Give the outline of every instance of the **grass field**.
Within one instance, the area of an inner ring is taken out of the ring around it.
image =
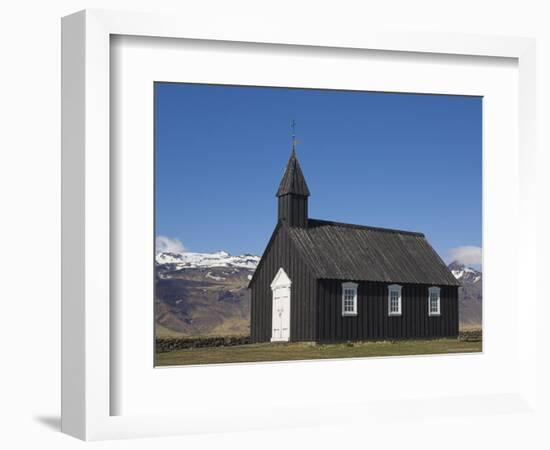
[[[325,344],[299,343],[275,343],[255,344],[227,347],[193,348],[156,354],[156,366],[211,364],[248,362],[323,359],[367,357],[462,353],[482,352],[482,341],[467,342],[456,339],[437,339],[433,340],[363,342],[348,344]]]

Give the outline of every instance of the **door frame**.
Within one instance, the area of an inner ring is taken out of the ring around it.
[[[291,321],[291,311],[292,291],[291,287],[292,281],[282,267],[278,271],[273,280],[271,284],[272,294],[272,306],[271,335],[271,342],[289,342],[291,339],[290,325]],[[275,304],[275,292],[280,289],[288,289],[288,338],[284,339],[279,338],[274,336],[273,334],[275,314],[274,308]]]

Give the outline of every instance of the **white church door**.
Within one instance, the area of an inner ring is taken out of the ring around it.
[[[290,312],[291,290],[291,281],[283,269],[284,268],[280,268],[275,277],[271,285],[273,302],[272,309],[272,342],[282,342],[290,340]]]

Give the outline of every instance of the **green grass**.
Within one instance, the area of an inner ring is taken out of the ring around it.
[[[415,340],[364,342],[356,342],[352,344],[320,344],[316,345],[311,343],[276,343],[254,344],[230,347],[199,348],[180,350],[156,354],[156,366],[211,364],[269,361],[277,361],[323,359],[415,355],[461,353],[482,352],[482,341],[467,342],[456,339],[436,339],[434,340]]]

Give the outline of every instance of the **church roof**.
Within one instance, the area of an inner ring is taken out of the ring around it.
[[[305,196],[309,196],[310,194],[295,151],[293,148],[282,179],[279,186],[276,196],[278,197],[289,194],[293,194]]]
[[[317,278],[330,279],[405,283],[460,286],[458,282],[428,242],[422,233],[309,219],[307,228],[286,227],[292,240]]]

